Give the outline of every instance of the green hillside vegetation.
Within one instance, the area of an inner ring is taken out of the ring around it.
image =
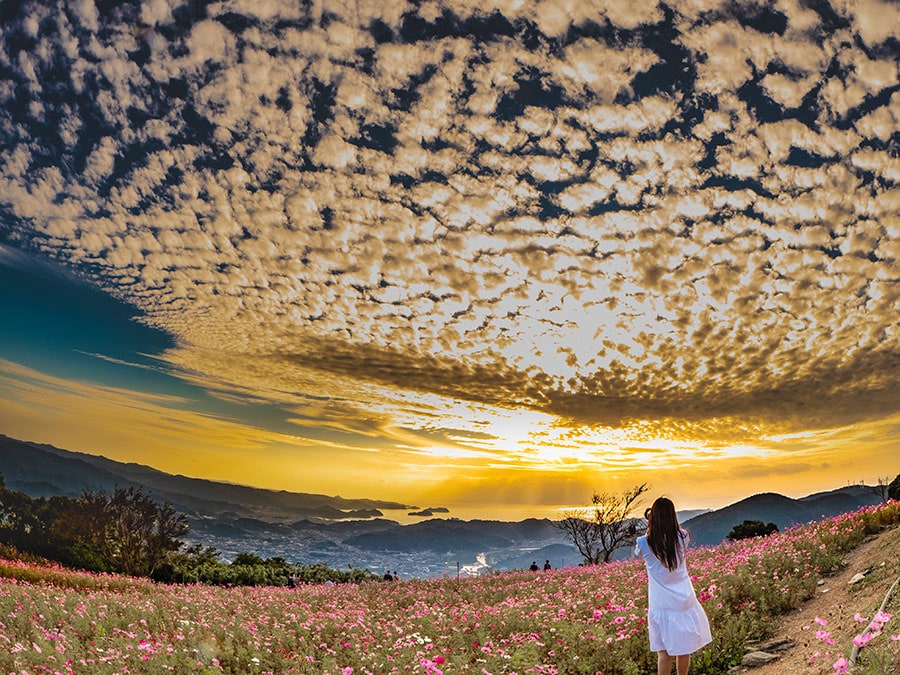
[[[198,584],[162,584],[139,578],[71,571],[29,560],[13,560],[0,555],[0,639],[8,648],[0,651],[1,672],[89,672],[93,674],[169,672],[335,675],[413,672],[425,675],[477,674],[640,675],[655,672],[655,659],[648,649],[646,630],[646,578],[641,561],[631,560],[535,573],[520,571],[463,579],[412,580],[395,583],[307,584],[291,590],[278,585],[227,587]],[[846,553],[875,536],[888,542],[900,522],[900,503],[890,502],[769,536],[688,551],[688,564],[696,592],[710,618],[714,642],[694,655],[692,675],[720,675],[740,663],[749,646],[772,637],[778,619],[818,594],[821,580],[841,569]],[[888,675],[899,662],[894,619],[886,618],[883,633],[872,637],[860,654],[860,675]],[[852,637],[833,635],[842,642],[819,643],[813,630],[828,638],[830,628],[813,627],[808,643],[795,649],[819,652],[813,672],[829,671],[850,653]],[[887,584],[877,559],[864,584]],[[243,556],[234,567],[278,564]],[[874,621],[878,605],[856,608]]]
[[[263,489],[164,473],[150,467],[132,463],[124,463],[99,456],[57,448],[53,446],[14,439],[0,434],[0,472],[5,476],[8,487],[22,491],[34,497],[66,496],[76,498],[84,489],[111,492],[117,487],[134,487],[157,500],[171,503],[178,511],[190,516],[231,513],[236,517],[246,516],[284,522],[317,517],[333,519],[368,518],[380,516],[383,510],[410,510],[411,506],[403,503],[366,499],[349,499],[333,496]]]
[[[771,522],[765,523],[760,520],[744,520],[741,524],[735,525],[726,537],[728,541],[732,541],[761,536],[767,536],[778,531],[777,525]]]
[[[293,576],[308,582],[360,582],[379,578],[367,570],[354,569],[338,570],[322,565],[293,565],[279,557],[265,559],[250,553],[239,553],[230,564],[220,561],[218,552],[213,547],[185,546],[182,538],[190,531],[185,516],[176,512],[169,504],[159,504],[138,488],[115,487],[112,493],[86,490],[78,497],[31,497],[23,492],[7,489],[0,474],[0,544],[25,555],[57,562],[69,567],[91,571],[148,577],[156,581],[178,583],[203,583],[234,586],[241,585],[286,586]]]

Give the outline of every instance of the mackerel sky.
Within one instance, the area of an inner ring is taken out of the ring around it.
[[[769,489],[797,495],[900,472],[900,187],[900,4],[879,1],[671,2],[604,1],[353,2],[44,1],[0,3],[0,433],[186,474],[285,489],[443,505],[566,505],[643,480],[695,506],[715,505]]]

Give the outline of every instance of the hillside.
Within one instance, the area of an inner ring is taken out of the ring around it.
[[[565,536],[548,519],[532,519],[515,522],[489,521],[484,520],[432,519],[423,522],[360,533],[346,538],[343,543],[367,551],[399,552],[412,553],[428,551],[442,553],[464,553],[475,554],[487,551],[496,551],[504,549],[517,550],[525,543],[546,544],[550,542],[564,542]],[[567,554],[573,551],[573,547],[568,547]]]
[[[86,489],[112,491],[116,485],[138,487],[187,515],[191,528],[187,542],[216,547],[226,560],[243,551],[266,557],[278,556],[300,563],[322,563],[341,569],[349,564],[374,570],[397,569],[407,578],[441,575],[458,564],[471,569],[488,566],[497,569],[525,568],[536,558],[550,559],[554,567],[577,564],[581,558],[562,532],[547,519],[528,519],[517,522],[431,518],[407,526],[390,519],[390,512],[416,508],[401,503],[269,490],[167,474],[152,468],[0,436],[0,470],[9,488],[35,496],[76,496]],[[781,528],[853,510],[879,500],[867,487],[851,486],[796,499],[770,493],[755,495],[715,511],[681,513],[696,545],[712,545],[722,541],[734,525],[749,519],[774,522]],[[631,556],[629,548],[616,552],[615,559]]]
[[[900,547],[900,528],[894,527],[869,538],[843,558],[841,571],[818,588],[814,596],[795,611],[779,617],[771,632],[771,639],[766,643],[787,642],[787,650],[779,653],[779,658],[759,667],[742,669],[738,671],[760,675],[834,675],[836,670],[832,665],[836,658],[834,652],[830,658],[820,653],[829,647],[822,639],[811,636],[810,626],[817,626],[816,617],[827,617],[829,638],[836,642],[835,652],[849,653],[854,638],[863,629],[856,617],[861,614],[871,618],[873,610],[879,607],[892,583],[900,574],[900,561],[896,554]],[[885,659],[885,670],[875,671],[882,675],[890,675],[900,672],[900,642],[893,640],[894,662],[896,668],[888,670],[890,665]],[[900,616],[900,594],[895,592],[886,610],[894,616]],[[892,621],[892,630],[885,638],[897,631],[897,624]],[[863,581],[851,582],[858,575],[864,576]],[[813,657],[815,652],[820,652],[819,658]]]
[[[432,519],[404,527],[383,514],[416,508],[400,503],[268,490],[167,474],[147,466],[117,462],[109,459],[0,436],[0,469],[8,488],[36,496],[62,495],[75,497],[85,489],[111,491],[117,486],[135,486],[187,515],[191,528],[187,543],[215,547],[227,561],[240,552],[250,552],[267,558],[276,556],[300,563],[322,563],[339,569],[351,565],[376,570],[397,569],[406,577],[425,577],[443,574],[458,562],[463,566],[475,565],[479,556],[487,556],[500,567],[517,564],[534,552],[551,546],[545,553],[558,567],[578,558],[577,552],[548,520],[527,519],[516,523],[484,520]]]
[[[407,510],[414,507],[403,503],[364,499],[347,499],[337,496],[270,490],[164,473],[150,467],[133,463],[124,463],[93,455],[60,449],[53,446],[17,440],[0,435],[0,470],[9,488],[35,496],[65,495],[76,496],[86,489],[112,491],[116,485],[140,487],[157,498],[171,503],[177,510],[196,518],[230,515],[234,517],[254,517],[273,522],[290,522],[305,518],[369,518],[383,515],[381,510]]]
[[[140,578],[93,574],[7,559],[0,547],[0,593],[8,606],[0,627],[0,640],[10,647],[0,651],[1,672],[58,672],[84,661],[88,672],[267,672],[302,675],[330,675],[397,670],[424,673],[655,673],[656,657],[646,645],[647,582],[642,560],[533,572],[488,573],[465,579],[457,571],[429,581],[412,580],[401,573],[401,581],[329,585],[308,582],[289,589],[286,582],[250,587],[155,583]],[[836,652],[848,653],[852,638],[862,627],[853,613],[864,613],[868,622],[886,585],[894,578],[900,504],[889,503],[804,527],[793,536],[779,536],[690,551],[688,560],[694,586],[715,630],[712,642],[690,664],[693,675],[735,674],[746,651],[765,645],[748,640],[762,636],[793,647],[769,672],[773,675],[833,675]],[[865,649],[894,650],[887,668],[860,672],[884,674],[897,672],[900,650],[890,638],[894,625]],[[863,583],[849,587],[850,573],[868,570]],[[833,649],[815,636],[820,624],[827,625],[821,635],[835,638]],[[544,549],[530,553],[526,560],[544,561]]]
[[[851,511],[863,506],[877,504],[881,500],[869,487],[856,485],[840,488],[834,491],[819,493],[796,499],[773,493],[762,493],[746,498],[728,506],[696,516],[685,523],[694,545],[714,545],[723,541],[734,526],[746,520],[760,520],[766,523],[773,522],[782,530],[789,526],[813,521]]]

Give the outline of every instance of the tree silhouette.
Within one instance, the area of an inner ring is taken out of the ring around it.
[[[176,552],[184,545],[180,538],[188,532],[189,527],[183,514],[178,513],[168,504],[159,504],[140,490],[133,487],[125,488],[117,486],[112,494],[86,490],[77,501],[79,508],[73,509],[58,526],[76,543],[76,549],[92,551],[108,570],[141,576],[151,575],[170,553]]]
[[[609,561],[614,551],[623,546],[633,544],[637,536],[643,532],[646,526],[643,522],[629,517],[631,513],[641,502],[641,496],[650,489],[648,483],[641,483],[622,493],[593,493],[592,504],[587,510],[587,514],[577,510],[567,512],[564,519],[554,525],[566,533],[587,564],[595,564]]]
[[[888,487],[888,498],[896,500],[900,500],[900,473],[891,482]]]
[[[767,524],[760,520],[744,520],[742,523],[734,526],[727,536],[728,541],[734,541],[761,536],[767,536],[778,530],[777,524],[771,522]]]
[[[887,476],[879,476],[876,480],[876,484],[870,487],[873,493],[881,499],[882,503],[887,502],[890,497],[889,493],[891,484],[890,478]]]

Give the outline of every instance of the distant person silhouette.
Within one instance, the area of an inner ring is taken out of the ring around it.
[[[399,581],[400,579],[399,573],[398,571],[394,571],[393,574],[393,580],[395,581]]]
[[[543,569],[544,571],[548,571],[552,569],[551,565],[549,560],[546,560],[544,564]]]
[[[535,561],[533,561],[529,569],[530,571],[535,572],[539,570],[539,568]]]
[[[658,675],[670,675],[674,656],[678,675],[687,675],[692,653],[712,641],[708,619],[696,596],[685,562],[685,550],[689,542],[689,533],[680,527],[673,502],[665,497],[659,497],[649,511],[647,534],[636,539],[635,553],[644,559],[648,577],[648,626],[650,649],[658,654]]]
[[[383,576],[383,580],[386,581],[393,581],[393,577],[390,571],[391,570],[386,570]]]

